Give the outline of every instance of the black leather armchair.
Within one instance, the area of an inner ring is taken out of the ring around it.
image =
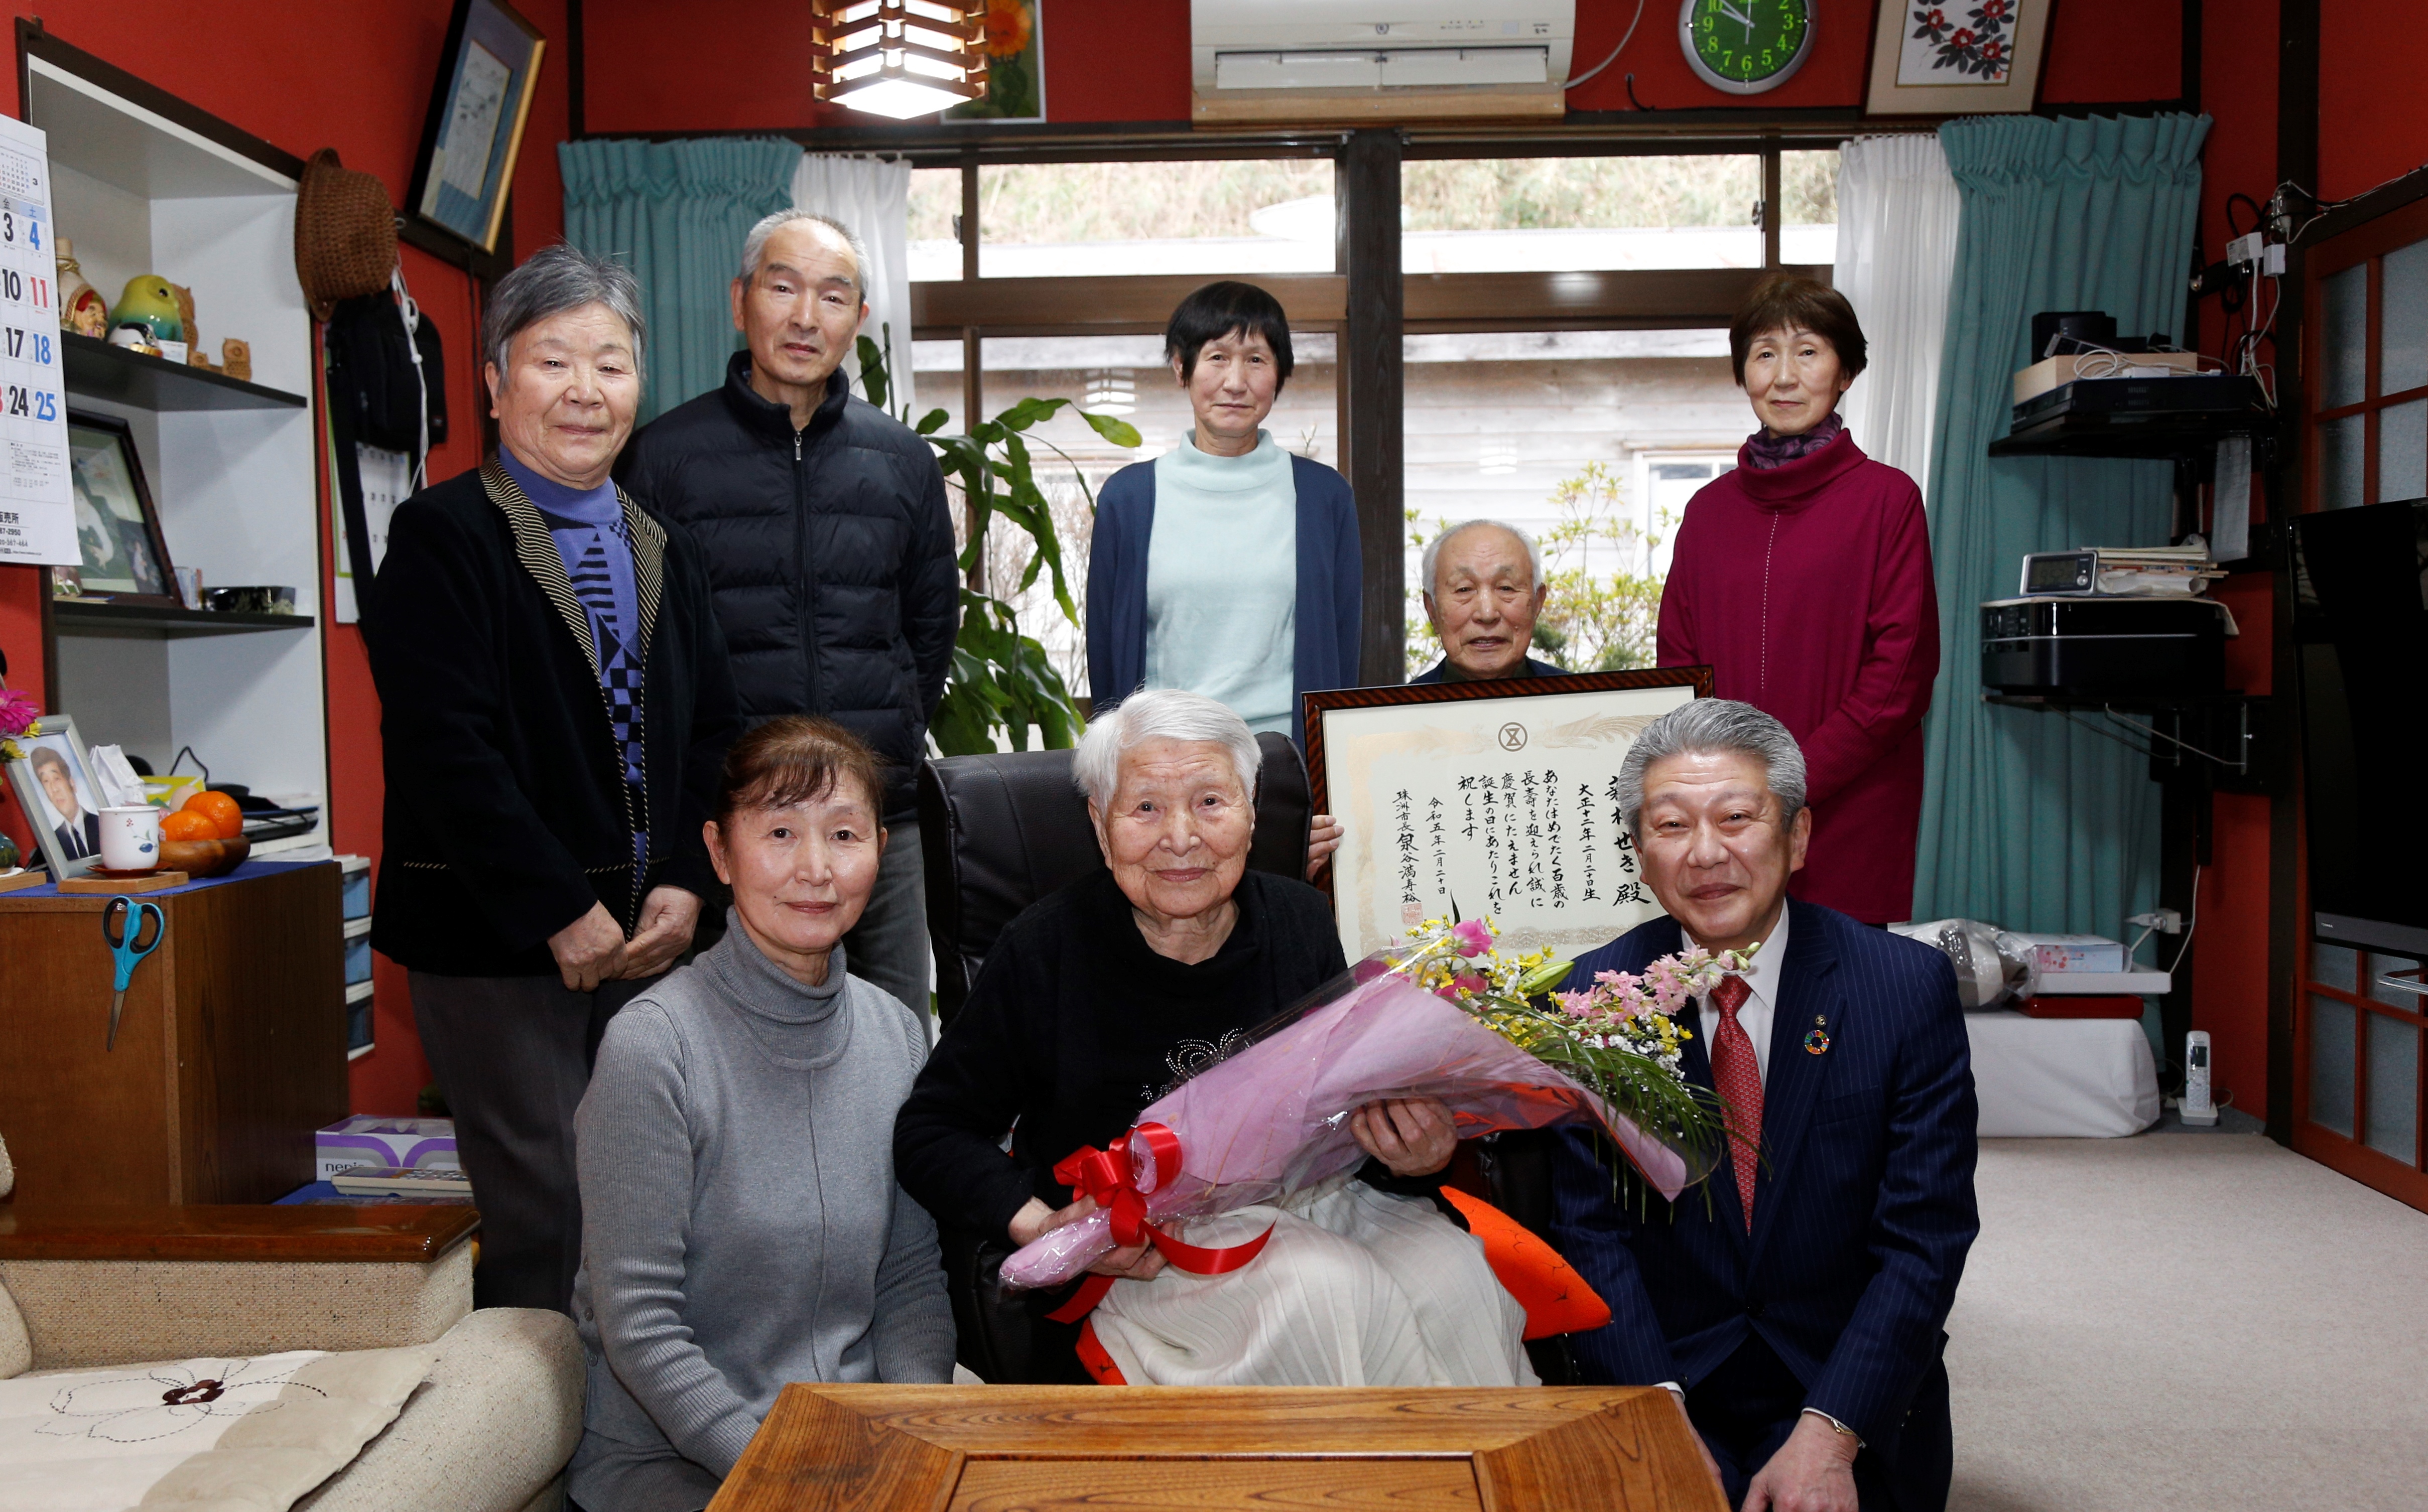
[[[1073,783],[1073,752],[1063,749],[930,759],[918,777],[918,804],[929,929],[937,968],[938,1016],[947,1028],[966,1000],[979,967],[1002,930],[1029,904],[1105,865],[1082,798]],[[999,1288],[998,1270],[1009,1252],[1007,1238],[945,1227],[942,1243],[961,1363],[990,1383],[1088,1383],[1074,1351],[1077,1328],[1043,1318],[1052,1303],[1034,1293],[1007,1293]],[[1256,822],[1248,865],[1255,870],[1294,878],[1304,877],[1311,813],[1309,786],[1303,758],[1286,737],[1269,733],[1258,737],[1263,758],[1255,799]],[[1537,1232],[1546,1232],[1550,1210],[1547,1159],[1540,1150],[1489,1136],[1464,1148],[1457,1171],[1498,1207]],[[1529,1345],[1539,1374],[1553,1384],[1572,1379],[1562,1340]]]

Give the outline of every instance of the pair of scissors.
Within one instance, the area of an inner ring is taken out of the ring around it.
[[[112,899],[101,914],[102,934],[115,959],[114,991],[110,1008],[106,1049],[113,1049],[126,990],[138,962],[156,950],[165,937],[166,915],[158,905],[148,902],[133,902],[123,896]]]

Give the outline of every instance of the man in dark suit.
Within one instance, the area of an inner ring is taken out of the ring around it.
[[[99,815],[82,807],[66,760],[54,750],[37,746],[28,757],[34,773],[52,807],[61,816],[53,831],[65,859],[75,860],[99,854]]]
[[[1669,914],[1578,960],[1571,987],[1604,970],[1632,972],[1691,943],[1715,952],[1759,947],[1748,968],[1682,1012],[1687,1076],[1725,1097],[1734,1131],[1709,1181],[1671,1204],[1616,1193],[1613,1170],[1586,1135],[1565,1135],[1555,1156],[1556,1244],[1612,1307],[1613,1322],[1577,1341],[1587,1381],[1670,1387],[1699,1434],[1732,1504],[1751,1512],[1914,1512],[1944,1507],[1950,1481],[1951,1433],[1943,1329],[1978,1220],[1974,1192],[1977,1110],[1964,1025],[1949,963],[1941,953],[1785,895],[1811,832],[1802,754],[1780,723],[1747,704],[1705,698],[1675,709],[1645,729],[1623,764],[1619,799],[1649,887]]]

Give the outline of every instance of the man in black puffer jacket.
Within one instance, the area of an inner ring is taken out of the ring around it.
[[[845,940],[853,971],[924,1013],[930,976],[914,793],[929,722],[944,690],[960,617],[954,534],[942,475],[926,440],[849,392],[842,364],[866,315],[863,248],[845,227],[821,217],[787,210],[765,218],[749,234],[730,293],[734,321],[749,349],[731,357],[724,386],[667,412],[638,433],[617,471],[632,494],[690,532],[704,557],[743,713],[752,724],[795,712],[830,717],[861,737],[888,763],[884,822],[889,832],[877,887],[861,922]]]

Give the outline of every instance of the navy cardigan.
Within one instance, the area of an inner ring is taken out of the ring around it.
[[[1353,500],[1347,480],[1325,464],[1293,454],[1291,459],[1296,505],[1296,589],[1292,739],[1304,749],[1304,708],[1296,694],[1357,685],[1363,561]],[[1148,553],[1154,520],[1156,483],[1152,462],[1129,465],[1108,479],[1099,493],[1087,584],[1087,645],[1090,685],[1096,708],[1107,708],[1142,685],[1144,676]]]

